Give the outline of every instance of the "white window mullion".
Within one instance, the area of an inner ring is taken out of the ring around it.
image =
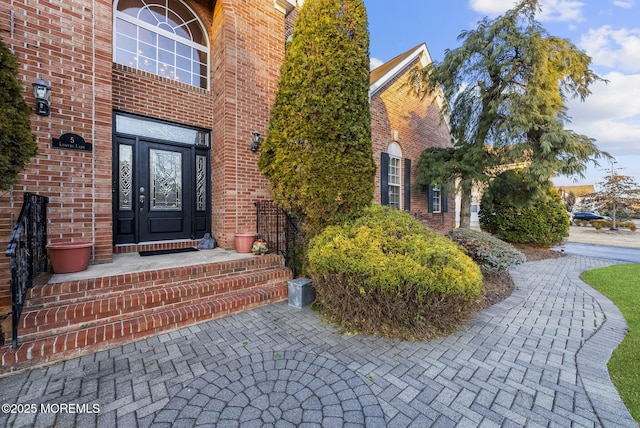
[[[402,169],[401,165],[402,155],[401,149],[397,143],[393,142],[388,145],[389,163],[388,183],[389,195],[389,205],[400,210],[402,209],[402,191],[401,187],[402,179]]]
[[[208,89],[209,81],[208,73],[210,58],[208,46],[202,45],[194,41],[194,36],[189,25],[195,22],[199,22],[195,14],[190,16],[187,12],[175,16],[182,21],[171,29],[184,27],[191,38],[190,40],[181,35],[137,18],[118,10],[117,3],[114,7],[114,44],[113,57],[115,62],[141,70],[147,71],[166,78],[178,81],[194,86]],[[146,50],[154,51],[146,53],[152,58],[142,57],[141,38],[138,33],[135,42],[136,50],[132,65],[130,57],[123,53],[130,52],[131,46],[118,46],[118,40],[125,40],[127,33],[119,33],[118,23],[127,23],[136,27],[138,32],[144,30],[155,34],[155,42],[151,44],[145,43]],[[184,64],[179,65],[179,57],[182,62],[187,58],[178,53],[177,42],[192,50],[189,60],[190,65],[187,70]],[[160,36],[173,41],[174,46],[172,51],[160,48]],[[164,7],[154,3],[150,6],[162,7],[165,12],[165,17],[168,22],[168,17],[170,1],[166,0]],[[143,0],[139,0],[140,10],[148,10],[150,5]],[[202,37],[196,39],[207,42],[207,38],[203,28],[199,25],[202,32]],[[161,60],[161,52],[165,52],[164,58]],[[146,66],[144,62],[145,58],[150,63]],[[157,22],[161,24],[155,16],[151,14]],[[185,7],[192,13],[191,8]],[[122,51],[123,55],[117,53]],[[203,61],[199,61],[202,56]],[[155,61],[154,65],[150,61]]]

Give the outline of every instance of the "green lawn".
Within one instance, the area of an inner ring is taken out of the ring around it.
[[[614,354],[608,365],[610,375],[624,402],[636,421],[640,422],[640,358],[637,357],[640,353],[640,264],[629,264],[627,265],[619,265],[587,271],[582,274],[583,280],[611,299],[622,313],[629,327],[629,332]]]

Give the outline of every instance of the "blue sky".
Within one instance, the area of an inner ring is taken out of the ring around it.
[[[566,127],[595,139],[599,148],[608,152],[616,158],[615,170],[640,182],[640,0],[541,0],[542,12],[537,18],[552,35],[567,38],[592,57],[592,68],[599,76],[609,80],[609,84],[599,83],[591,87],[593,93],[584,103],[577,100],[568,102],[571,121]],[[370,49],[373,66],[384,62],[425,41],[434,61],[442,61],[446,49],[455,49],[461,44],[456,40],[462,30],[473,29],[482,17],[496,17],[514,5],[514,0],[364,0],[368,13],[371,42]],[[554,180],[557,185],[598,184],[611,168],[611,164],[605,160],[597,167],[589,166],[586,179],[559,177]]]

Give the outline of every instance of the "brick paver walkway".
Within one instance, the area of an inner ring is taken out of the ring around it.
[[[511,271],[518,288],[508,299],[477,315],[465,328],[449,337],[427,342],[410,342],[358,335],[344,335],[323,321],[317,313],[278,304],[194,326],[66,362],[0,379],[0,402],[26,404],[37,407],[35,413],[0,414],[0,425],[18,427],[26,426],[181,427],[203,426],[284,427],[310,426],[473,427],[637,427],[611,383],[605,365],[627,328],[618,310],[609,301],[578,279],[581,271],[612,263],[596,259],[571,256],[563,258],[528,263]],[[99,413],[86,412],[96,403]],[[62,412],[54,412],[64,404],[71,404]]]

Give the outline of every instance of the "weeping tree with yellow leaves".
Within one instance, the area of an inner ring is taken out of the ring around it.
[[[426,94],[441,87],[448,102],[448,112],[455,149],[430,150],[422,155],[416,167],[418,176],[417,187],[426,187],[435,184],[445,185],[458,181],[461,193],[461,227],[469,227],[471,192],[475,185],[490,181],[499,165],[527,164],[521,173],[527,180],[544,185],[555,175],[583,175],[589,162],[603,156],[591,138],[576,133],[565,127],[569,123],[566,102],[569,97],[578,97],[583,100],[590,94],[589,86],[600,79],[590,68],[591,58],[579,49],[569,40],[550,35],[535,18],[540,9],[540,0],[522,0],[503,15],[491,20],[486,18],[480,21],[476,29],[463,32],[459,37],[463,45],[454,50],[448,50],[442,63],[414,70],[411,77],[411,86],[419,94]]]

